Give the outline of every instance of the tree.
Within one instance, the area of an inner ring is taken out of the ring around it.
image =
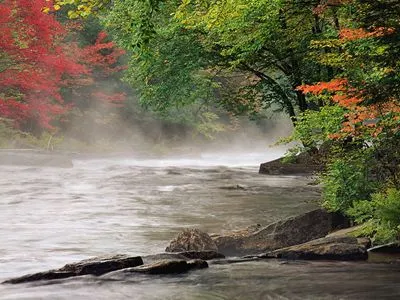
[[[0,117],[12,119],[19,128],[35,130],[41,128],[51,129],[53,120],[62,115],[67,109],[60,94],[60,88],[66,78],[79,76],[88,72],[86,68],[78,63],[71,57],[69,57],[61,42],[67,32],[52,14],[44,14],[43,9],[49,2],[44,0],[35,1],[21,0],[5,0],[0,3],[0,57],[1,61],[0,78]]]

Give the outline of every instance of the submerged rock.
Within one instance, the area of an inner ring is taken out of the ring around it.
[[[215,243],[207,233],[203,232],[198,229],[186,229],[179,233],[177,237],[171,241],[169,246],[164,250],[167,252],[176,252],[197,251],[204,251],[208,250],[215,251],[219,251]]]
[[[258,226],[235,232],[227,235],[217,236],[213,237],[214,241],[218,248],[218,252],[230,256],[237,256],[255,254],[299,244],[315,239],[323,237],[336,228],[346,226],[347,222],[335,214],[329,213],[322,209],[318,209],[295,217],[288,218],[269,225],[265,227]]]
[[[106,273],[126,268],[138,266],[143,264],[143,261],[141,257],[132,257],[124,255],[116,255],[114,256],[98,257],[85,260],[75,263],[66,265],[59,269],[31,274],[16,278],[11,279],[4,282],[13,284],[44,280],[64,279],[70,277],[86,275],[92,275],[99,276]]]
[[[307,242],[302,244],[284,248],[273,251],[259,257],[266,258],[300,259],[305,260],[339,260],[343,261],[356,260],[365,260],[368,258],[367,249],[363,241],[353,237],[326,237]]]

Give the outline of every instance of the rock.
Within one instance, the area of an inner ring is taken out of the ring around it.
[[[131,257],[123,255],[115,255],[117,256],[102,257],[98,257],[81,261],[77,263],[72,264],[68,264],[58,270],[63,271],[72,272],[76,274],[76,276],[92,274],[91,275],[99,276],[106,273],[117,270],[131,267],[135,267],[143,264],[142,258],[138,256],[136,257]]]
[[[329,213],[322,209],[318,209],[301,215],[276,222],[265,227],[257,226],[240,231],[234,232],[227,235],[213,237],[214,241],[218,248],[218,252],[228,256],[238,256],[261,253],[267,251],[273,250],[303,243],[314,239],[323,237],[336,228],[347,226],[346,222],[335,214]]]
[[[249,256],[230,258],[213,261],[212,260],[211,264],[220,265],[233,264],[237,263],[248,262],[257,261],[266,257],[260,257],[260,255],[256,256]]]
[[[190,270],[193,269],[201,269],[208,268],[208,264],[205,260],[199,259],[194,259],[187,262],[188,265]]]
[[[356,260],[365,260],[368,258],[367,249],[364,244],[359,244],[358,239],[353,237],[326,237],[307,242],[302,244],[284,248],[267,253],[263,256],[259,257],[270,258],[295,259],[310,260],[339,260],[343,261]]]
[[[363,225],[356,225],[358,226],[354,226],[338,230],[332,232],[327,235],[326,237],[335,237],[350,236],[355,236],[357,232],[358,231],[363,228]]]
[[[373,247],[369,249],[368,250],[368,261],[373,262],[400,262],[400,243],[398,242],[393,242],[395,243],[390,243]]]
[[[189,260],[191,259],[184,256],[179,253],[161,253],[159,254],[150,255],[144,256],[142,257],[144,264],[149,264],[160,261],[173,260]]]
[[[293,162],[284,162],[283,157],[269,162],[262,163],[260,166],[259,171],[260,174],[276,175],[297,175],[312,174],[319,171],[323,170],[323,164],[320,163],[314,160],[310,155],[306,153],[302,153],[295,158]]]
[[[30,282],[44,280],[49,280],[62,279],[71,277],[76,276],[75,273],[71,272],[64,272],[55,270],[51,270],[49,271],[36,273],[34,274],[30,274],[4,281],[3,283],[10,284],[16,284]]]
[[[208,260],[225,258],[226,257],[222,254],[215,251],[186,251],[184,252],[166,253],[162,253],[153,255],[143,256],[142,258],[145,264],[153,263],[154,262],[164,260],[185,260],[187,261],[197,259],[204,260]]]
[[[164,261],[159,261],[154,263],[143,265],[137,267],[131,268],[124,270],[124,272],[130,272],[150,274],[166,274],[183,273],[188,271],[190,267],[189,266],[185,260],[162,260]]]
[[[175,274],[184,273],[192,269],[198,269],[207,268],[208,266],[207,262],[202,260],[192,260],[188,261],[184,260],[163,260],[152,263],[143,265],[136,267],[126,269],[116,272],[109,274],[109,276],[125,274],[130,273],[138,273],[155,275],[168,274]]]
[[[70,277],[86,275],[93,275],[98,276],[113,271],[131,267],[135,267],[143,264],[142,257],[133,257],[122,255],[115,255],[117,256],[99,257],[85,260],[75,263],[66,265],[59,269],[27,275],[5,281],[4,283],[12,283],[12,284],[43,280],[63,279]]]
[[[188,251],[184,252],[181,252],[179,253],[180,255],[190,259],[210,260],[215,259],[219,259],[224,258],[226,257],[222,254],[215,251]]]
[[[237,184],[236,185],[232,185],[219,187],[219,189],[228,190],[247,190],[248,188],[246,186]]]
[[[196,251],[204,251],[208,250],[217,252],[217,246],[208,234],[201,231],[197,229],[185,229],[183,232],[179,233],[175,239],[171,241],[169,246],[164,250],[167,252],[175,252]]]

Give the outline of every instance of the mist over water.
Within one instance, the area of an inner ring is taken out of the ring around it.
[[[286,148],[268,147],[272,139],[259,136],[249,129],[248,134],[244,131],[206,145],[186,144],[170,147],[165,154],[133,147],[109,154],[73,154],[73,168],[65,169],[40,167],[0,166],[0,281],[22,275],[60,267],[66,264],[95,256],[117,254],[144,255],[163,252],[171,239],[184,228],[199,228],[209,233],[219,233],[239,229],[256,224],[266,225],[283,218],[314,209],[320,196],[320,187],[308,184],[313,178],[292,176],[268,176],[258,174],[259,163],[281,157]],[[313,299],[398,299],[400,295],[398,284],[398,271],[396,267],[359,263],[288,262],[274,260],[226,265],[211,265],[209,269],[176,276],[133,276],[122,281],[90,276],[57,281],[15,285],[0,285],[0,299],[94,299]]]

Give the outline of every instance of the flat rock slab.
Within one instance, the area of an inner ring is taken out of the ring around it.
[[[218,252],[214,251],[186,251],[184,252],[180,252],[179,254],[189,259],[193,259],[206,260],[221,259],[226,257],[222,254]]]
[[[217,236],[213,236],[213,239],[218,248],[218,252],[228,256],[239,256],[263,253],[267,251],[278,249],[307,242],[314,239],[324,237],[330,232],[338,227],[344,227],[347,225],[345,220],[335,214],[329,213],[322,209],[317,209],[298,216],[288,218],[274,223],[264,227],[260,226],[254,226],[244,230],[225,235]]]
[[[323,170],[322,164],[314,161],[311,156],[306,153],[302,153],[294,159],[294,161],[289,163],[284,161],[282,158],[260,164],[259,172],[260,174],[277,175],[310,175],[322,170]]]
[[[183,252],[161,253],[159,254],[143,256],[142,259],[143,257],[144,264],[155,263],[153,262],[164,260],[183,260],[190,261],[188,260],[198,259],[208,261],[206,260],[221,259],[226,257],[222,254],[215,251],[185,251]]]
[[[4,282],[14,284],[21,283],[44,280],[62,279],[76,276],[91,275],[99,276],[106,273],[122,269],[139,266],[143,264],[143,261],[141,257],[132,257],[124,255],[116,255],[114,256],[98,257],[81,261],[76,263],[66,265],[59,269],[46,271],[33,274],[29,274],[21,277],[11,279]]]
[[[368,259],[367,248],[363,243],[365,241],[352,237],[329,237],[327,238],[322,238],[298,245],[276,250],[259,256],[261,258],[274,258],[289,259],[312,260],[339,260],[343,261],[364,260]]]
[[[161,260],[153,263],[142,265],[137,267],[129,268],[113,272],[105,275],[104,278],[119,278],[129,276],[135,273],[153,275],[178,274],[187,272],[190,270],[208,268],[208,263],[203,260],[188,260],[190,261],[182,260]]]
[[[58,271],[74,272],[76,276],[87,275],[92,275],[99,276],[106,273],[121,269],[138,266],[143,264],[142,258],[138,256],[134,257],[123,255],[114,255],[116,256],[102,257],[98,257],[81,261],[77,263],[69,264],[66,265]]]

